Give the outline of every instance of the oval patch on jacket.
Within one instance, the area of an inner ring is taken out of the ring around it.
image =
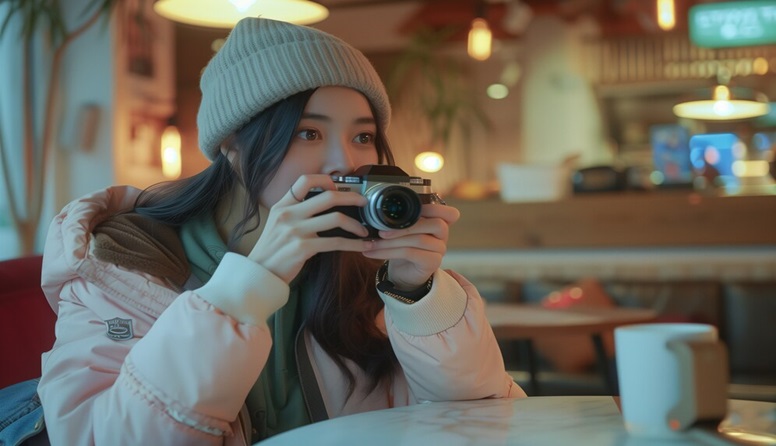
[[[111,339],[120,341],[132,339],[133,335],[132,320],[119,318],[118,317],[109,320],[105,320],[107,331],[106,335]]]

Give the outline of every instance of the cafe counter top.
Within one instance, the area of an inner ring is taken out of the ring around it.
[[[451,227],[448,247],[452,250],[469,249],[580,248],[660,247],[745,246],[776,245],[776,195],[714,196],[684,190],[680,191],[661,191],[579,194],[559,201],[506,203],[497,198],[475,201],[448,199],[448,203],[461,211],[461,219]]]

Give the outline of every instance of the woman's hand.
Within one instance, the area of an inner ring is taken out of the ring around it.
[[[336,191],[336,187],[329,175],[302,175],[292,186],[289,191],[271,208],[261,235],[248,257],[261,265],[288,283],[298,274],[306,261],[316,253],[334,251],[347,251],[362,252],[373,249],[374,241],[337,237],[319,237],[318,232],[336,228],[340,228],[362,237],[369,235],[367,229],[356,220],[338,212],[332,212],[321,214],[335,206],[366,206],[367,199],[355,192],[346,192]],[[303,199],[312,188],[321,188],[325,191],[307,201]]]
[[[422,206],[421,216],[418,222],[409,228],[390,231],[380,231],[381,240],[375,240],[373,248],[364,252],[365,257],[390,260],[388,268],[388,278],[398,290],[410,291],[421,287],[440,266],[447,247],[449,232],[449,226],[456,222],[460,216],[460,212],[454,207],[438,204],[426,204]]]

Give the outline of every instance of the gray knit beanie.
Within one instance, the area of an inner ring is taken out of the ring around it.
[[[391,112],[390,105],[383,83],[369,61],[360,51],[338,38],[314,28],[261,18],[245,18],[238,22],[223,46],[206,66],[200,81],[202,98],[197,118],[200,148],[211,161],[216,157],[220,145],[229,135],[238,130],[260,112],[279,101],[300,92],[323,86],[343,86],[352,88],[364,94],[376,111],[376,119],[383,128],[388,128]]]

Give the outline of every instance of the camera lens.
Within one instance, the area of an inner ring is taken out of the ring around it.
[[[383,230],[400,229],[408,227],[416,223],[419,218],[421,209],[421,203],[417,194],[409,188],[394,185],[392,186],[386,186],[374,191],[368,196],[369,202],[365,209],[365,214],[366,222],[378,230]]]

